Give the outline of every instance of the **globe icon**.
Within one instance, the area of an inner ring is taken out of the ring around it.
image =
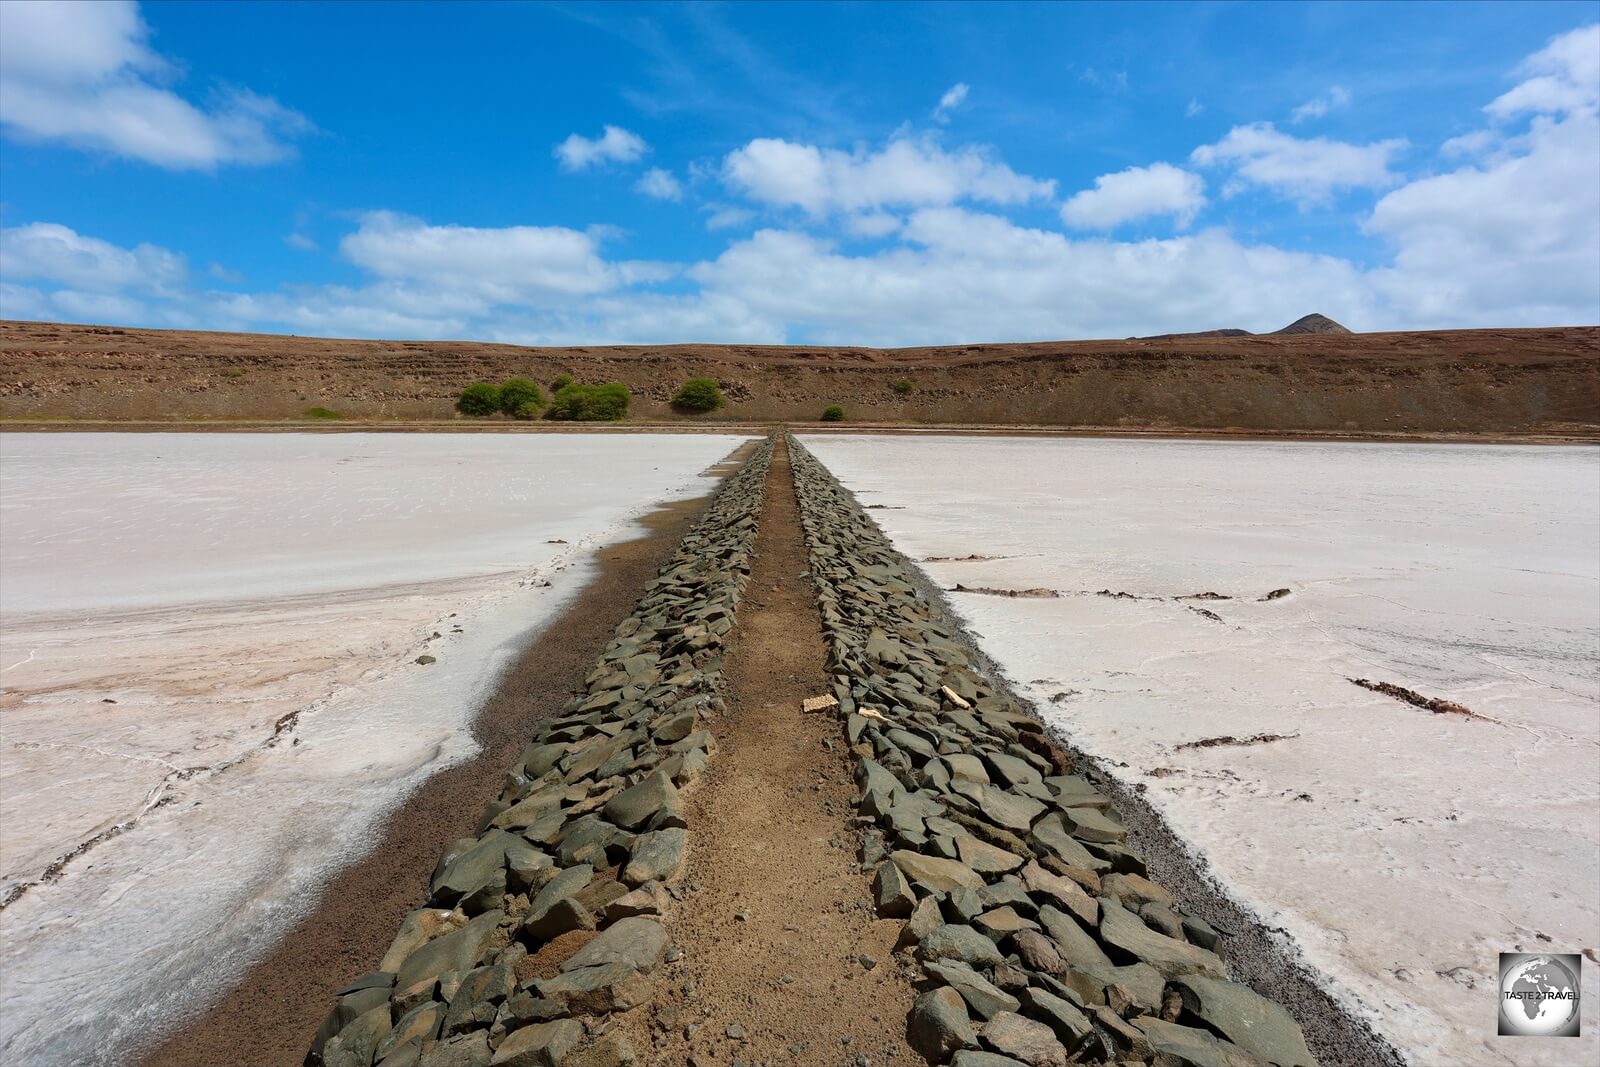
[[[1580,981],[1566,963],[1552,956],[1531,956],[1510,967],[1501,979],[1501,1017],[1509,1032],[1525,1036],[1547,1036],[1559,1034],[1578,1016]]]

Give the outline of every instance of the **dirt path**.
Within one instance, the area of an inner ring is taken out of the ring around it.
[[[300,1063],[338,988],[377,964],[408,911],[419,906],[439,853],[450,841],[472,832],[485,802],[498,792],[501,777],[531,735],[533,723],[563,706],[604,649],[616,624],[632,610],[642,589],[704,509],[716,484],[709,481],[707,495],[665,506],[640,521],[648,531],[645,537],[599,549],[596,573],[572,601],[572,606],[546,627],[505,675],[473,725],[482,750],[476,757],[432,777],[374,832],[376,847],[341,872],[324,890],[314,908],[213,1007],[176,1031],[144,1058],[145,1067],[289,1067]],[[737,469],[754,445],[750,443],[710,472],[723,477]]]
[[[664,1065],[728,1063],[846,1065],[922,1064],[903,1038],[913,991],[891,952],[901,921],[876,920],[848,826],[856,799],[837,721],[833,714],[802,715],[801,700],[827,692],[822,635],[808,568],[786,449],[780,440],[768,474],[752,573],[725,668],[730,716],[717,726],[718,750],[687,805],[692,844],[682,898],[667,923],[673,941],[686,955],[670,967],[653,1004],[618,1021],[648,1062]]]

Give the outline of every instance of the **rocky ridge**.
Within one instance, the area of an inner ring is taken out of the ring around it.
[[[723,647],[746,582],[772,444],[769,440],[730,478],[644,595],[563,713],[547,722],[507,775],[501,795],[486,807],[476,835],[450,844],[432,875],[426,906],[410,913],[376,970],[347,984],[312,1042],[305,1062],[313,1067],[545,1067],[564,1062],[595,1066],[632,1062],[632,1053],[603,1029],[608,1014],[648,1000],[659,963],[675,954],[659,918],[674,900],[668,882],[681,866],[689,838],[679,791],[699,777],[716,745],[707,718],[723,710],[718,690]]]
[[[1072,770],[1070,758],[1044,734],[1042,724],[1000,692],[971,653],[956,623],[919,591],[910,565],[823,466],[791,439],[791,461],[823,622],[835,698],[856,763],[864,869],[871,869],[878,913],[906,919],[900,947],[920,964],[922,989],[907,1020],[911,1043],[930,1063],[974,1067],[1055,1067],[1084,1062],[1209,1067],[1311,1067],[1315,1062],[1298,1024],[1282,1006],[1229,979],[1223,933],[1184,913],[1167,890],[1152,882],[1109,798]]]

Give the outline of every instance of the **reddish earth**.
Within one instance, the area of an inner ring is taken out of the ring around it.
[[[359,419],[451,419],[453,398],[465,383],[524,374],[546,382],[565,372],[582,381],[621,380],[633,390],[635,419],[675,419],[666,401],[687,376],[702,375],[721,380],[730,403],[718,418],[755,421],[814,420],[827,404],[842,403],[852,421],[1350,433],[1424,432],[1593,436],[1600,432],[1600,326],[1365,334],[1332,333],[1179,337],[897,349],[729,345],[606,346],[533,348],[481,343],[332,340],[282,336],[145,330],[0,321],[0,417],[99,420],[287,419],[319,406]],[[902,378],[914,387],[903,397],[893,387]]]

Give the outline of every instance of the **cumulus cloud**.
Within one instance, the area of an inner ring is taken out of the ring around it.
[[[604,163],[632,163],[640,159],[648,150],[648,145],[639,135],[620,127],[605,124],[600,138],[590,139],[574,132],[553,150],[563,169],[576,172]]]
[[[644,173],[636,184],[634,189],[654,199],[676,201],[682,199],[683,191],[681,183],[670,171],[660,168],[651,168]]]
[[[1520,116],[1528,120],[1526,130],[1504,125],[1453,139],[1445,149],[1472,160],[1456,170],[1419,179],[1387,194],[1376,205],[1365,228],[1393,244],[1394,263],[1373,276],[1387,297],[1412,322],[1423,325],[1489,325],[1592,324],[1600,322],[1600,28],[1598,24],[1561,35],[1517,68],[1527,78],[1484,108],[1501,124]]]
[[[947,123],[952,112],[961,106],[967,98],[970,90],[968,85],[962,81],[954,85],[944,93],[931,114],[934,121],[942,124]]]
[[[1199,176],[1162,161],[1147,167],[1136,167],[1096,178],[1095,188],[1078,192],[1061,206],[1061,217],[1069,225],[1082,229],[1107,230],[1127,221],[1155,216],[1170,216],[1180,228],[1186,227],[1205,203],[1204,182]]]
[[[849,152],[771,138],[756,139],[726,156],[721,177],[729,188],[753,200],[779,207],[797,207],[816,217],[839,211],[864,211],[882,208],[948,205],[965,199],[998,204],[1020,204],[1053,196],[1055,183],[1020,175],[975,146],[948,153],[932,138],[899,137],[877,150],[862,148]]]
[[[1403,139],[1389,139],[1362,146],[1323,138],[1301,139],[1277,130],[1270,121],[1232,128],[1220,142],[1195,148],[1190,161],[1202,166],[1232,167],[1236,190],[1246,185],[1262,186],[1303,204],[1325,201],[1334,191],[1364,188],[1386,188],[1399,182],[1399,176],[1389,169],[1393,156],[1407,145]]]
[[[1332,86],[1327,92],[1311,99],[1294,108],[1291,114],[1291,121],[1296,124],[1312,119],[1324,117],[1329,111],[1347,106],[1352,96],[1347,89],[1339,86]]]
[[[223,164],[264,164],[292,155],[290,140],[314,129],[307,118],[272,99],[241,89],[220,90],[202,108],[158,83],[173,76],[174,66],[147,46],[148,31],[135,4],[126,0],[29,2],[0,0],[0,124],[12,138],[33,142],[60,142],[82,149],[136,159],[169,169],[210,171]]]
[[[61,224],[34,223],[0,229],[0,276],[9,281],[46,280],[76,289],[104,292],[126,289],[160,292],[182,284],[188,271],[183,256],[147,243],[128,250],[96,238],[85,236]]]

